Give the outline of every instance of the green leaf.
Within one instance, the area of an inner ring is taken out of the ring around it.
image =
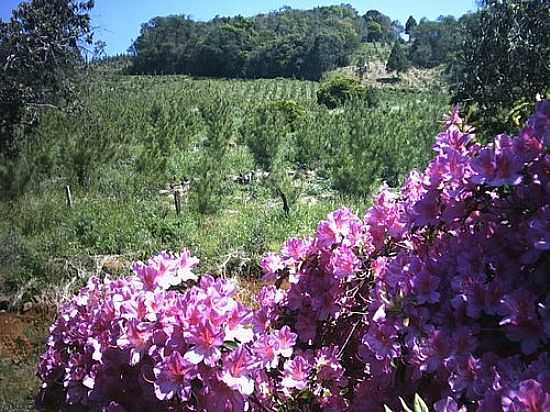
[[[233,350],[237,348],[238,347],[238,343],[234,341],[225,341],[223,345],[225,347],[228,349]]]
[[[307,401],[312,401],[313,399],[313,395],[310,390],[305,389],[298,394],[297,398],[306,400]]]
[[[399,399],[401,403],[403,410],[403,412],[415,412],[408,407],[406,403],[402,397],[399,397]]]
[[[428,406],[426,404],[421,397],[417,394],[415,394],[414,401],[414,412],[429,412]]]

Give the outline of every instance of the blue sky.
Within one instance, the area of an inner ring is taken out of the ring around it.
[[[309,0],[288,0],[284,1],[270,0],[204,0],[200,1],[180,0],[96,0],[96,6],[92,13],[94,27],[97,39],[104,40],[107,44],[107,51],[110,55],[126,51],[130,45],[132,40],[138,36],[141,24],[156,16],[161,16],[173,14],[187,14],[198,20],[208,20],[216,15],[229,16],[238,15],[249,16],[262,12],[266,12],[277,9],[285,5],[295,8],[309,8],[326,5],[345,3],[350,3],[362,14],[371,9],[377,9],[393,19],[399,19],[403,24],[411,13],[418,20],[422,17],[434,19],[441,15],[452,15],[459,16],[468,11],[476,10],[476,0],[386,0],[382,1],[368,0],[351,1]],[[0,0],[0,18],[7,19],[20,0]]]

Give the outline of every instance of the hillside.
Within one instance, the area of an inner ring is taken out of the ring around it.
[[[393,72],[387,73],[385,62],[376,60],[368,63],[367,70],[364,70],[362,66],[349,66],[340,70],[361,80],[365,85],[376,88],[383,88],[399,90],[409,90],[413,91],[426,90],[443,90],[447,87],[443,77],[443,72],[444,68],[440,66],[434,68],[426,69],[411,67],[406,72],[399,75]]]
[[[341,5],[302,10],[286,7],[270,13],[253,16],[217,17],[207,22],[194,21],[188,16],[155,17],[143,25],[139,36],[130,48],[132,63],[130,74],[184,74],[194,76],[233,78],[271,78],[282,77],[312,80],[319,80],[326,71],[351,65],[362,64],[367,57],[382,61],[387,61],[389,47],[396,42],[404,42],[404,28],[399,21],[392,19],[376,10],[369,10],[363,15],[349,5]],[[463,18],[459,19],[449,16],[433,21],[422,19],[415,29],[414,34],[408,35],[408,58],[412,66],[420,68],[433,68],[453,61],[455,52],[461,47]]]

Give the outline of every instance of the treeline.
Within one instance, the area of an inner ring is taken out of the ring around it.
[[[348,64],[350,56],[360,42],[364,24],[362,19],[351,6],[331,6],[305,11],[285,8],[273,13],[258,15],[252,18],[236,17],[217,17],[208,22],[197,22],[186,16],[157,17],[142,26],[140,35],[131,47],[131,53],[134,57],[132,73],[157,74],[178,74],[183,73],[197,76],[263,78],[280,77],[294,77],[308,79],[318,79],[323,71]]]
[[[197,76],[240,78],[259,78],[292,77],[317,81],[325,71],[350,64],[352,56],[362,42],[381,44],[403,42],[402,35],[405,31],[409,36],[408,58],[411,65],[426,68],[448,63],[460,48],[463,39],[460,28],[476,15],[466,15],[458,19],[451,16],[441,17],[435,21],[422,18],[418,24],[412,16],[405,26],[376,10],[370,10],[361,16],[351,5],[340,5],[304,10],[297,10],[286,7],[270,13],[247,18],[241,16],[231,17],[217,17],[207,22],[194,21],[188,16],[156,17],[142,25],[140,34],[129,50],[133,60],[130,72],[134,74],[187,74]]]
[[[440,16],[435,22],[423,17],[417,25],[414,17],[410,17],[406,25],[406,31],[409,36],[409,45],[408,58],[412,66],[422,68],[430,68],[445,64],[453,64],[463,45],[468,25],[479,23],[479,17],[478,13],[464,15],[458,19],[453,16]]]
[[[130,52],[133,57],[132,73],[151,74],[188,74],[198,76],[257,78],[290,77],[314,80],[319,79],[322,73],[333,68],[350,64],[352,54],[362,42],[390,43],[396,40],[404,29],[401,24],[375,10],[369,11],[362,17],[354,8],[348,5],[339,6],[321,7],[310,10],[297,10],[286,7],[277,11],[248,18],[241,17],[217,17],[208,22],[197,22],[186,16],[155,17],[142,26],[140,35],[130,48]]]
[[[465,45],[468,41],[468,33],[480,25],[480,12],[468,13],[457,19],[453,16],[440,16],[434,21],[424,18],[417,22],[413,15],[409,17],[405,25],[405,32],[408,36],[408,42],[400,37],[394,42],[386,67],[387,71],[403,72],[412,67],[427,69],[442,65],[446,65],[447,79],[452,82],[456,81],[457,67],[460,66],[461,54]]]

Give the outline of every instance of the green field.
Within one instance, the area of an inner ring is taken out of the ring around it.
[[[160,250],[178,250],[186,246],[201,259],[201,270],[252,279],[258,275],[258,260],[266,251],[275,250],[290,236],[310,234],[319,220],[333,209],[346,206],[362,214],[367,206],[369,194],[384,182],[396,187],[410,170],[424,166],[431,155],[431,147],[444,113],[448,110],[448,96],[438,93],[380,90],[379,105],[373,109],[358,100],[332,112],[316,103],[318,83],[293,80],[195,80],[181,76],[153,77],[130,77],[94,74],[80,95],[80,105],[70,114],[52,111],[45,115],[23,157],[34,173],[27,175],[14,170],[13,186],[26,188],[10,201],[0,202],[0,292],[16,310],[26,305],[48,306],[78,288],[91,271],[103,268],[80,262],[88,256],[116,255],[115,260],[124,261],[144,258]],[[10,385],[0,385],[0,410],[27,409],[37,384],[31,377],[47,322],[31,326],[29,340],[34,349],[19,363],[2,360],[0,368]],[[176,186],[186,180],[179,217],[169,185]],[[74,198],[74,208],[67,208],[64,188],[69,184]],[[282,192],[290,210],[284,211]]]
[[[33,165],[34,173],[23,194],[12,201],[0,204],[0,231],[3,238],[0,254],[6,276],[3,287],[8,294],[33,278],[35,284],[22,300],[33,298],[35,293],[60,280],[58,273],[49,273],[47,262],[50,258],[89,255],[126,255],[130,257],[145,257],[159,250],[189,247],[201,258],[205,269],[214,269],[226,256],[234,254],[254,260],[267,250],[276,249],[287,236],[309,233],[317,221],[333,208],[346,205],[362,213],[369,193],[384,182],[395,187],[410,169],[423,166],[431,156],[431,147],[441,119],[448,108],[446,95],[392,91],[381,91],[379,106],[373,110],[360,102],[352,102],[343,108],[330,111],[315,102],[318,83],[292,80],[193,80],[183,77],[129,77],[110,76],[94,79],[81,96],[83,107],[72,114],[47,113],[36,133],[35,142],[27,154],[28,163]],[[182,213],[176,217],[172,195],[160,191],[188,179],[189,190],[182,195]],[[70,184],[76,207],[67,209],[64,188]],[[285,214],[281,198],[273,187],[281,187],[289,204],[291,213]],[[236,177],[254,171],[256,176],[249,184],[241,184]],[[284,109],[297,119],[286,119]]]

